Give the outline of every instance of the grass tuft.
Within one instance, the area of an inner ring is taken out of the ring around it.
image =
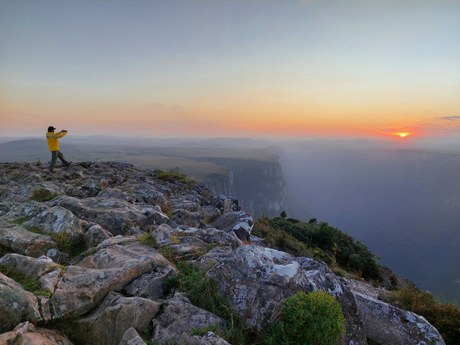
[[[34,293],[35,295],[48,297],[49,299],[52,295],[51,292],[45,289],[42,289],[41,284],[37,279],[30,278],[26,276],[20,272],[8,267],[4,266],[5,265],[0,265],[0,272],[5,275],[12,279],[18,283],[27,291]]]
[[[55,196],[55,194],[44,188],[40,187],[35,189],[34,189],[32,193],[31,199],[37,201],[41,202],[48,201],[54,198]]]
[[[138,237],[139,242],[147,246],[157,249],[159,248],[159,246],[157,242],[155,237],[153,236],[151,232],[145,232],[145,233],[139,236]]]

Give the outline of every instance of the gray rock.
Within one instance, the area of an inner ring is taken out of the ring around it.
[[[51,259],[45,256],[42,256],[38,258],[33,258],[25,256],[19,254],[11,253],[12,254],[7,254],[0,258],[0,266],[3,266],[20,273],[28,277],[33,279],[37,279],[43,275],[47,273],[55,270],[59,268],[59,265],[57,264]]]
[[[222,214],[224,214],[236,211],[240,211],[241,208],[240,208],[238,200],[234,198],[228,197],[224,195],[218,195],[213,201],[215,207],[219,209]]]
[[[195,236],[196,236],[208,244],[223,246],[229,246],[235,248],[242,245],[242,241],[238,238],[234,232],[227,232],[213,228],[208,228],[204,229],[197,229]]]
[[[48,209],[48,206],[38,202],[34,201],[29,201],[24,203],[19,203],[9,204],[11,205],[8,210],[4,217],[6,220],[11,221],[18,223],[23,223],[29,219]]]
[[[95,308],[110,291],[120,291],[138,277],[153,270],[157,267],[169,266],[169,262],[154,249],[137,243],[125,242],[121,244],[112,244],[104,242],[118,240],[114,238],[105,241],[96,248],[96,253],[85,258],[74,266],[68,266],[57,284],[50,302],[55,319],[66,318],[74,318],[82,315]]]
[[[21,322],[28,321],[35,323],[43,320],[43,319],[40,313],[40,309],[37,297],[30,292],[24,290],[21,285],[10,278],[0,273],[0,333],[11,331]]]
[[[211,225],[216,228],[228,232],[232,231],[236,234],[238,238],[244,241],[248,240],[252,230],[253,226],[253,220],[251,216],[242,211],[233,212],[227,213],[220,217],[215,221]]]
[[[193,213],[194,212],[199,212],[201,211],[201,207],[199,202],[187,200],[183,198],[179,199],[172,199],[171,202],[172,209],[177,210],[185,210]]]
[[[35,345],[73,345],[68,338],[59,331],[36,327],[29,322],[25,322],[20,324],[12,331],[0,334],[0,344]]]
[[[154,267],[151,272],[145,273],[136,279],[131,283],[125,287],[123,291],[132,296],[136,296],[150,299],[155,300],[163,298],[166,292],[165,287],[165,283],[167,279],[177,275],[178,273],[177,269],[173,266],[169,264],[166,265]]]
[[[154,184],[150,183],[142,182],[143,183],[128,184],[124,185],[125,190],[129,190],[131,193],[133,198],[140,202],[144,202],[149,205],[160,206],[164,205],[169,201],[161,191],[157,190],[157,188]]]
[[[406,345],[413,344],[436,345],[446,345],[438,331],[424,318],[414,313],[400,309],[382,301],[376,298],[379,295],[372,292],[378,289],[373,288],[366,283],[354,281],[350,285],[357,302],[359,313],[364,322],[364,329],[367,337],[377,343],[383,345]],[[362,293],[365,288],[366,294]]]
[[[25,222],[25,223],[22,225],[26,227],[37,228],[47,233],[53,233],[68,232],[72,234],[83,234],[81,221],[74,214],[68,210],[62,207],[56,206],[58,207],[52,207],[41,212]]]
[[[133,200],[127,193],[116,188],[109,188],[111,187],[104,189],[97,195],[99,198],[113,199],[117,199],[131,203],[133,203]]]
[[[80,339],[86,343],[96,345],[100,344],[113,345],[118,345],[121,341],[127,329],[134,328],[142,333],[147,327],[158,312],[160,307],[158,303],[150,300],[138,297],[125,297],[120,294],[114,292],[110,292],[96,310],[87,316],[74,322],[77,334],[83,335],[84,339]]]
[[[88,198],[81,200],[69,197],[61,197],[56,199],[55,203],[70,210],[80,218],[100,225],[114,235],[125,234],[131,227],[135,226],[144,227],[153,224],[170,221],[168,217],[152,208],[144,209],[137,207],[125,201],[116,199],[110,199]]]
[[[222,215],[221,211],[216,207],[211,205],[206,205],[208,206],[202,206],[201,209],[201,213],[203,221],[208,224],[213,222],[214,221]]]
[[[85,232],[84,238],[85,246],[88,248],[94,247],[98,245],[105,240],[113,236],[112,235],[112,234],[101,227],[101,226],[97,224],[92,226]]]
[[[153,320],[153,339],[161,343],[159,344],[177,343],[184,333],[189,336],[192,330],[211,326],[224,327],[225,323],[222,319],[209,312],[192,305],[189,300],[180,293],[176,293],[173,298],[167,301],[163,312]]]
[[[139,335],[134,327],[129,327],[125,332],[119,344],[120,345],[147,345]]]
[[[49,236],[35,233],[29,231],[20,226],[4,222],[0,222],[0,248],[4,248],[5,251],[9,252],[13,252],[35,257],[46,254],[49,249],[56,247],[56,243]]]
[[[173,216],[172,218],[176,223],[184,225],[188,227],[199,227],[201,222],[201,216],[199,212],[193,212],[183,209],[177,209],[173,211]]]
[[[346,332],[342,338],[342,344],[348,344],[352,341],[356,344],[366,344],[361,320],[357,315],[357,309],[353,295],[343,283],[330,271],[326,265],[315,260],[307,258],[296,258],[286,253],[272,249],[249,245],[245,245],[232,250],[228,248],[217,248],[200,258],[196,263],[207,269],[208,275],[216,281],[222,295],[226,297],[231,306],[245,322],[247,326],[256,330],[260,330],[269,323],[274,321],[285,298],[291,296],[300,291],[308,291],[322,290],[330,293],[336,297],[341,304],[346,320]]]

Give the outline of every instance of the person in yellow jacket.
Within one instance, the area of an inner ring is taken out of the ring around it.
[[[69,167],[71,163],[67,161],[62,153],[59,149],[59,138],[63,137],[67,134],[67,130],[63,130],[57,133],[55,133],[56,128],[52,126],[49,126],[46,136],[49,149],[52,155],[50,164],[49,169],[52,173],[54,170],[54,166],[58,157],[62,162],[65,167]]]

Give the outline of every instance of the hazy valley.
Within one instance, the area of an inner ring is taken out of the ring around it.
[[[404,149],[398,146],[374,142],[294,141],[274,143],[260,140],[142,140],[96,137],[82,138],[70,138],[62,141],[62,150],[69,159],[75,161],[119,161],[132,163],[140,167],[165,170],[177,168],[190,177],[208,185],[212,191],[236,197],[244,208],[257,216],[262,214],[275,215],[284,210],[291,216],[301,219],[317,218],[345,231],[370,247],[381,259],[382,263],[446,300],[458,303],[460,299],[460,153],[450,150]],[[26,161],[47,163],[50,157],[43,139],[32,139],[0,144],[0,161]]]

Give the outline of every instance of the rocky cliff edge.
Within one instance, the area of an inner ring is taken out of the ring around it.
[[[159,171],[141,170],[129,164],[111,162],[103,163],[84,162],[50,174],[45,166],[25,163],[0,163],[0,316],[0,344],[143,344],[230,344],[212,331],[200,332],[195,330],[225,327],[228,321],[192,304],[186,294],[169,283],[179,274],[175,262],[179,259],[201,268],[216,282],[219,292],[234,312],[252,332],[259,332],[275,321],[284,300],[297,292],[323,290],[335,296],[340,303],[346,320],[341,344],[353,345],[376,344],[445,344],[437,330],[421,317],[380,301],[374,288],[364,282],[348,281],[338,277],[322,262],[307,257],[298,257],[267,247],[251,234],[253,218],[239,207],[237,200],[223,196],[214,196],[205,188],[183,178]]]

